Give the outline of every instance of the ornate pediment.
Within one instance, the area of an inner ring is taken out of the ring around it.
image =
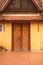
[[[4,10],[7,6],[9,4],[10,0],[0,0],[0,11],[4,11]]]
[[[32,11],[33,9],[34,6],[37,8],[37,10],[42,11],[43,11],[43,0],[0,0],[0,12],[4,11],[7,6],[9,7],[8,8],[8,10],[13,11],[17,11],[15,10],[19,11],[17,10],[23,11],[21,10],[26,11],[28,10],[29,12],[31,8]],[[10,4],[9,4],[10,2],[12,3]],[[10,5],[8,6],[8,5],[8,4]],[[33,3],[34,5],[33,7]],[[31,4],[31,2],[32,2],[32,3]],[[34,9],[35,9],[36,8],[34,8]]]

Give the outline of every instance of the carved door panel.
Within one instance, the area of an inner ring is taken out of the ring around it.
[[[28,51],[30,48],[30,29],[29,31],[30,27],[29,29],[29,24],[23,24],[22,27],[22,48],[24,51]]]
[[[14,24],[13,27],[13,50],[18,51],[23,50],[21,51],[25,51],[30,50],[30,30],[29,26],[30,28],[29,24]]]
[[[14,33],[13,31],[14,35],[13,33],[14,40],[13,38],[14,42],[13,41],[14,44],[14,50],[17,51],[21,50],[21,31],[20,24],[15,24],[14,27]]]

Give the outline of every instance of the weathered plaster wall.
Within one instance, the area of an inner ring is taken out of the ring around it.
[[[31,32],[30,31],[31,35],[30,33],[31,38],[31,50],[35,51],[40,50],[40,33],[38,31],[38,23],[33,22],[33,24],[32,22],[30,26]]]
[[[2,24],[2,31],[0,31],[0,46],[2,46],[8,50],[12,50],[11,49],[12,37],[12,27],[11,23],[0,23],[1,26]]]
[[[31,29],[31,32],[30,33],[32,34],[30,36],[31,36],[31,50],[33,50],[33,51],[43,50],[43,22],[39,22],[39,25],[38,25],[38,22],[33,22],[31,23],[30,28]],[[39,27],[38,27],[39,26]]]
[[[40,36],[40,50],[43,50],[43,22],[40,22],[39,26]]]

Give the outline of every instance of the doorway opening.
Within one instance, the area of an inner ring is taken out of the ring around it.
[[[30,23],[13,23],[12,26],[12,50],[17,51],[29,51],[30,49]]]

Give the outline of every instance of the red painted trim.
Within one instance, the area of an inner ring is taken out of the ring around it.
[[[32,0],[32,1],[36,8],[40,11],[42,11],[42,9],[39,5],[36,0]]]
[[[6,7],[7,7],[11,0],[6,0],[5,4],[4,4],[0,10],[0,12],[4,11]]]

